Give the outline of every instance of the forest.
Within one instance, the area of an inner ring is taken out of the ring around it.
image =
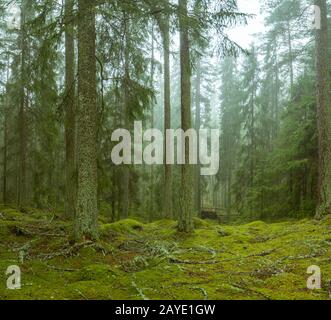
[[[331,298],[331,33],[331,2],[323,0],[0,0],[0,300],[326,300]],[[259,8],[258,17],[264,24],[260,31],[257,27],[247,47],[235,39],[258,18],[246,10],[248,1]]]

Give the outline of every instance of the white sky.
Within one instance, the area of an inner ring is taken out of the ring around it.
[[[261,6],[260,5],[259,0],[238,0],[239,11],[244,13],[257,15],[253,18],[249,19],[247,26],[237,27],[232,30],[228,32],[232,40],[236,42],[244,48],[249,50],[250,45],[254,40],[254,34],[264,31],[264,18],[260,11]]]

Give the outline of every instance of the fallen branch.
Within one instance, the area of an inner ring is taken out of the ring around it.
[[[240,289],[244,291],[245,291],[258,295],[262,296],[264,299],[268,300],[272,300],[272,298],[265,294],[261,292],[251,289],[246,286],[242,286],[239,284],[230,284],[232,287]]]
[[[144,300],[146,301],[150,299],[146,297],[142,290],[142,289],[139,288],[133,280],[132,282],[132,286],[137,292],[139,296],[140,297]]]
[[[208,293],[207,292],[204,288],[196,287],[194,289],[201,291],[204,297],[204,300],[207,301],[208,299]]]
[[[80,270],[78,269],[62,268],[61,268],[54,266],[50,265],[46,263],[46,266],[51,269],[58,271],[71,272],[75,272]]]
[[[276,251],[276,249],[270,249],[272,250],[267,250],[259,253],[246,256],[239,257],[226,259],[221,260],[201,261],[182,260],[174,258],[170,258],[169,261],[171,263],[182,264],[209,265],[232,261],[254,257],[264,257],[269,255]]]
[[[37,259],[50,260],[56,257],[63,256],[68,257],[73,255],[79,250],[82,248],[90,247],[95,245],[95,243],[91,241],[86,241],[88,242],[79,243],[72,246],[61,251],[53,253],[47,254],[41,254],[37,256]]]

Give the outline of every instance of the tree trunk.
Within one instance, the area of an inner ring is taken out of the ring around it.
[[[6,101],[4,103],[4,133],[3,140],[4,144],[3,163],[3,203],[6,204],[7,202],[7,143],[8,139],[7,134],[8,133],[7,128],[7,101]],[[8,99],[8,96],[6,94],[6,100]]]
[[[75,101],[75,66],[74,33],[73,10],[74,0],[66,0],[65,5],[66,28],[65,33],[65,93],[65,133],[66,155],[66,193],[65,214],[67,218],[75,218],[76,193],[77,184],[76,179],[76,168],[75,145],[76,128]]]
[[[187,0],[179,0],[179,14],[180,36],[180,54],[181,76],[181,125],[183,130],[186,131],[192,128],[191,105],[191,74],[190,57],[189,40],[188,23]],[[194,229],[193,222],[194,202],[193,198],[194,190],[193,172],[194,166],[188,163],[189,159],[189,144],[185,143],[185,163],[182,167],[181,184],[181,198],[180,203],[181,205],[178,229],[184,232],[189,232]]]
[[[150,197],[149,219],[150,223],[154,220],[155,216],[155,208],[154,203],[155,199],[154,174],[154,165],[150,165],[150,189],[151,187]],[[154,23],[152,23],[152,27],[151,56],[151,76],[150,81],[151,81],[150,85],[152,89],[154,89],[154,85],[155,63],[154,64],[155,57],[155,48],[154,27]],[[153,101],[152,100],[151,111],[151,128],[154,128],[155,119],[154,112],[154,108],[155,106]]]
[[[124,61],[124,66],[125,72],[124,76],[123,97],[123,105],[122,116],[123,120],[124,128],[128,130],[130,129],[129,116],[129,92],[130,70],[130,51],[129,53],[130,47],[129,48],[130,27],[128,22],[126,14],[124,14],[125,32],[124,30],[125,36]],[[128,165],[124,164],[122,167],[122,186],[121,209],[121,218],[128,218],[129,214],[130,200],[130,195],[129,191],[130,185],[130,169]]]
[[[316,215],[318,218],[331,213],[331,143],[330,118],[331,114],[329,92],[329,78],[328,74],[329,70],[328,57],[328,30],[327,9],[326,0],[316,0],[315,3],[321,10],[321,29],[317,30],[316,45],[316,59],[317,81],[317,112],[319,151],[319,172],[318,195],[318,205]]]
[[[26,59],[27,61],[28,43],[26,25],[27,8],[27,4],[26,0],[23,0],[21,7],[21,62],[21,88],[20,105],[18,117],[19,145],[19,154],[18,177],[18,186],[17,203],[20,208],[26,205],[27,197],[26,177],[27,165],[27,149],[28,139],[27,132],[28,134],[27,125],[27,107],[28,101],[26,83],[27,85],[27,79],[28,73]]]
[[[94,3],[89,0],[78,0],[78,94],[79,98],[78,113],[78,123],[77,127],[78,133],[77,159],[78,177],[77,202],[75,225],[75,236],[77,241],[97,238],[97,218],[98,214],[97,195],[97,152],[96,148],[97,144],[97,120],[96,97],[96,61],[95,57],[96,49],[95,10]]]
[[[8,200],[7,197],[7,164],[8,142],[8,121],[9,99],[9,92],[8,88],[9,74],[10,63],[9,58],[9,53],[7,56],[7,67],[6,84],[6,88],[4,104],[3,108],[4,123],[3,127],[4,127],[3,143],[4,143],[3,164],[3,204],[6,204]]]
[[[171,88],[170,65],[170,34],[169,15],[167,13],[163,15],[159,15],[158,19],[163,41],[164,70],[164,136],[166,136],[167,129],[171,129]],[[166,151],[164,157],[164,184],[163,207],[163,212],[164,218],[173,218],[173,198],[172,185],[173,181],[172,172],[172,165],[167,164],[166,159]],[[167,144],[165,139],[164,146],[164,150],[167,150]],[[166,4],[168,7],[168,2]]]
[[[289,58],[289,62],[290,78],[291,96],[292,97],[293,97],[294,83],[294,77],[293,58],[293,54],[292,43],[291,26],[289,20],[287,23],[287,33],[288,39],[287,37],[288,42]]]
[[[199,141],[199,132],[201,124],[201,66],[200,57],[197,63],[196,87],[196,108],[195,127],[198,134],[198,143],[197,147],[198,153],[200,148]],[[195,193],[195,201],[196,211],[200,216],[201,210],[201,176],[200,172],[201,168],[199,160],[199,156],[198,158],[198,163],[195,170],[196,174]]]

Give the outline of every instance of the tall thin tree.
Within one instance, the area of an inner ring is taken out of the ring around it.
[[[162,36],[163,46],[164,72],[164,128],[165,136],[168,129],[171,129],[171,91],[170,62],[170,17],[168,12],[169,8],[168,7],[169,3],[166,1],[165,11],[163,14],[158,16],[158,20]],[[164,166],[164,182],[163,209],[163,213],[165,218],[173,218],[173,202],[172,183],[173,179],[172,174],[172,166],[166,162],[166,155],[165,153]],[[165,142],[165,150],[167,149],[166,140]]]
[[[318,133],[319,165],[318,201],[317,217],[321,217],[331,212],[331,129],[330,124],[331,110],[329,93],[330,91],[329,75],[328,42],[328,31],[327,8],[326,0],[316,0],[314,4],[320,8],[321,16],[321,28],[316,31],[316,59],[317,81],[317,117]]]
[[[181,76],[181,124],[182,130],[186,131],[192,129],[191,100],[191,71],[190,50],[189,41],[188,18],[188,5],[187,0],[179,0],[179,15],[180,37],[180,54]],[[181,184],[181,196],[180,203],[181,207],[178,227],[179,231],[188,232],[192,231],[194,227],[193,222],[194,203],[193,196],[194,192],[193,173],[193,166],[189,163],[190,145],[184,141],[181,143],[185,143],[185,150],[183,155],[185,159],[185,163],[182,167]]]
[[[21,63],[20,67],[21,71],[20,96],[20,104],[18,117],[19,145],[19,152],[18,175],[17,198],[17,203],[19,207],[25,206],[27,201],[27,159],[28,137],[28,130],[27,128],[28,124],[27,120],[28,98],[27,82],[28,72],[27,68],[28,43],[27,23],[28,11],[28,4],[26,0],[23,0],[21,4],[21,18],[20,35]]]
[[[73,13],[74,5],[74,0],[66,0],[65,5],[65,84],[65,133],[66,155],[66,205],[65,209],[66,217],[73,218],[75,215],[76,193],[76,165],[75,148],[76,126],[75,101],[75,60],[74,37],[74,17]]]
[[[78,184],[77,195],[77,203],[75,223],[75,232],[76,240],[93,239],[97,238],[97,218],[98,214],[97,193],[98,186],[97,171],[97,119],[96,96],[96,30],[95,3],[89,0],[79,0],[78,3],[78,95],[78,114],[77,131],[78,129],[77,150]]]

